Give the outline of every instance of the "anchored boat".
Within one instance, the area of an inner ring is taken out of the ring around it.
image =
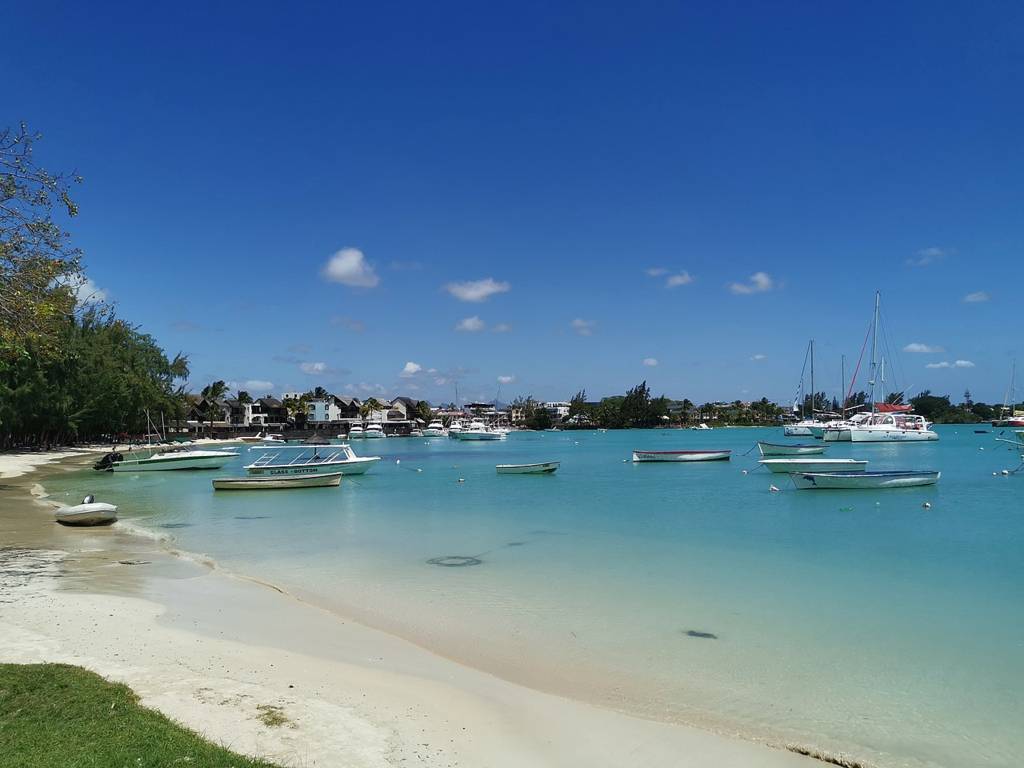
[[[633,462],[695,462],[706,461],[729,460],[731,455],[731,450],[716,450],[712,451],[704,450],[656,451],[648,451],[634,450],[632,456]]]
[[[105,456],[94,468],[99,469],[111,469],[115,472],[125,472],[208,469],[218,469],[240,454],[233,451],[201,450],[168,450],[145,457],[118,458],[121,454],[111,454],[109,462]]]
[[[297,475],[258,475],[246,477],[224,478],[217,478],[212,481],[213,489],[218,490],[272,490],[317,487],[336,487],[340,485],[343,472],[331,472],[333,473]]]
[[[861,460],[846,458],[775,458],[759,460],[759,464],[766,467],[773,473],[791,473],[795,472],[806,473],[842,471],[850,471],[863,472],[868,464],[868,460]]]
[[[551,474],[558,470],[560,463],[559,461],[544,462],[525,464],[502,464],[496,465],[497,474]]]
[[[912,487],[934,485],[942,474],[938,471],[846,471],[844,472],[806,472],[789,474],[797,489],[883,489]]]
[[[244,468],[250,476],[279,476],[325,474],[337,472],[348,475],[364,474],[374,463],[381,461],[380,457],[358,457],[348,444],[329,445],[318,446],[275,446]],[[300,452],[290,458],[286,450],[296,450]],[[250,451],[261,450],[251,447]]]
[[[827,446],[821,445],[797,444],[776,444],[758,441],[757,446],[762,457],[777,456],[810,455],[821,454],[826,450]]]

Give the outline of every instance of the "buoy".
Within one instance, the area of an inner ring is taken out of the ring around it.
[[[459,483],[463,483],[465,482],[464,478],[459,478],[457,482]]]
[[[979,447],[979,450],[983,451],[986,449],[983,447]]]
[[[997,473],[998,472],[992,472],[992,476],[998,476]]]
[[[422,468],[418,468],[417,467],[416,472],[423,472],[423,470]]]
[[[743,475],[747,475],[748,474],[748,470],[745,469],[741,471]]]
[[[396,459],[396,464],[401,464],[400,459]]]
[[[926,509],[930,509],[931,507],[931,503],[926,501],[922,504],[922,508]]]
[[[1004,469],[1003,471],[1002,469],[1002,475],[1007,476],[1010,474],[1009,470]]]
[[[772,492],[779,492],[780,490],[779,488],[774,485],[770,485],[769,487],[769,491]]]

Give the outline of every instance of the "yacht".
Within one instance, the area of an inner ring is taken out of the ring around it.
[[[347,436],[348,439],[362,439],[365,435],[363,427],[360,425],[352,425]],[[340,435],[337,437],[344,439],[345,437],[344,435]]]
[[[457,436],[461,440],[486,441],[503,439],[503,435],[499,432],[488,428],[482,421],[477,420],[473,420],[467,428],[460,430]]]
[[[448,437],[450,438],[457,439],[460,433],[464,428],[460,420],[456,419],[451,421],[448,430]]]
[[[805,419],[795,423],[784,426],[784,435],[788,437],[823,437],[824,432],[827,427],[825,423],[815,419]]]
[[[930,429],[931,425],[922,416],[908,413],[883,413],[875,413],[868,421],[850,429],[850,438],[852,442],[911,442],[934,441],[939,439],[939,435]]]
[[[429,423],[429,424],[423,431],[423,437],[444,437],[448,434],[441,421],[435,419]]]
[[[380,461],[380,457],[358,457],[348,444],[319,446],[296,446],[264,448],[252,447],[250,451],[264,450],[256,460],[244,467],[249,476],[288,476],[337,473],[348,475],[364,474],[372,465]],[[286,451],[298,451],[295,455]]]
[[[115,458],[105,467],[96,468],[111,469],[116,472],[130,472],[164,470],[215,469],[221,468],[231,459],[238,456],[237,452],[213,450],[170,450],[156,453],[146,457]]]
[[[382,424],[378,423],[368,424],[365,429],[363,437],[366,439],[386,438]]]

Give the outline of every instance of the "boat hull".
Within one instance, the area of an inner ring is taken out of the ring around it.
[[[851,442],[851,431],[849,427],[845,428],[829,428],[824,430],[822,437],[824,442]]]
[[[814,437],[810,427],[800,426],[784,426],[784,436],[791,437]]]
[[[633,462],[641,463],[648,462],[695,462],[729,460],[731,455],[731,450],[707,451],[690,450],[686,451],[644,451],[634,450],[632,456]]]
[[[794,473],[789,475],[797,489],[838,490],[869,490],[915,487],[933,485],[939,480],[941,473],[937,471],[902,471],[868,472],[850,472]]]
[[[380,461],[380,457],[361,457],[354,460],[327,462],[306,465],[268,464],[259,466],[249,465],[244,468],[250,476],[288,477],[338,473],[345,475],[360,475],[365,473],[376,463]]]
[[[458,433],[457,439],[464,441],[489,441],[500,440],[502,439],[502,435],[498,433],[482,432],[469,432],[468,431]]]
[[[559,461],[528,464],[519,464],[497,465],[496,470],[498,474],[551,474],[558,470],[560,463]]]
[[[233,478],[219,478],[212,481],[213,489],[218,490],[278,490],[298,488],[321,487],[336,487],[340,485],[343,473],[338,472],[320,474],[281,476],[268,475]]]
[[[854,429],[850,430],[852,442],[859,443],[876,442],[880,443],[903,442],[922,442],[935,441],[939,439],[938,433],[928,430],[888,429],[884,430],[872,429]]]
[[[115,463],[112,468],[114,472],[168,471],[173,470],[208,470],[219,469],[232,459],[239,455],[235,453],[207,452],[211,455],[195,456],[156,456],[144,459],[128,459]]]
[[[778,456],[788,456],[815,455],[823,453],[826,449],[826,446],[812,445],[795,445],[777,444],[762,442],[758,442],[758,448],[760,453],[763,457]]]
[[[55,511],[55,518],[56,522],[66,526],[96,526],[109,525],[117,521],[117,506],[105,503],[93,503],[64,507]]]
[[[869,463],[865,460],[845,459],[763,459],[758,462],[767,468],[770,472],[779,474],[847,471],[864,471]]]

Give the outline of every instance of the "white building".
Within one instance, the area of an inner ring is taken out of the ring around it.
[[[570,408],[570,402],[546,402],[542,403],[542,407],[547,411],[555,422],[559,422],[568,417]]]
[[[324,424],[355,420],[359,418],[360,401],[356,398],[345,396],[329,395],[324,398],[310,399],[307,404],[307,424]]]

